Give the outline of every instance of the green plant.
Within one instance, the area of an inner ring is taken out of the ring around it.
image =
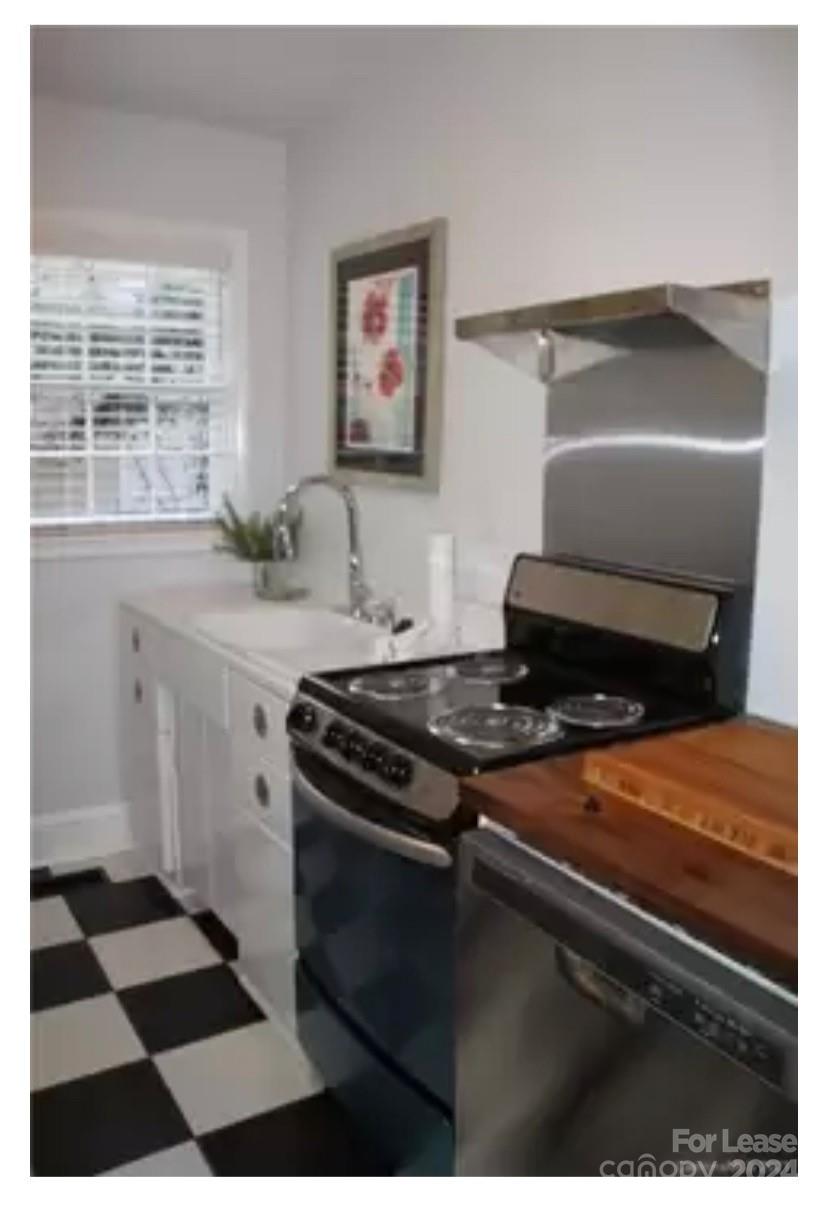
[[[223,512],[215,516],[221,538],[216,550],[230,553],[240,559],[252,562],[263,562],[279,559],[274,550],[275,514],[262,515],[259,511],[254,511],[244,520],[238,513],[226,493],[223,497]],[[295,547],[302,514],[298,511],[287,520]]]

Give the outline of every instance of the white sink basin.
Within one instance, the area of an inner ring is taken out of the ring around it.
[[[276,651],[325,647],[364,649],[373,648],[378,633],[368,625],[328,610],[269,603],[251,606],[243,610],[205,613],[194,617],[194,626],[209,638],[243,651],[254,652]]]

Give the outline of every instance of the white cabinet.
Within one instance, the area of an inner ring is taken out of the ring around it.
[[[229,707],[231,736],[233,749],[233,789],[236,802],[258,816],[262,824],[285,844],[290,845],[290,759],[286,723],[288,701],[248,680],[235,671],[229,674]]]
[[[228,727],[227,697],[227,670],[225,662],[218,652],[178,633],[159,628],[155,641],[157,666],[159,677],[179,699],[189,703],[221,727]]]
[[[294,950],[289,748],[285,728],[288,700],[229,669],[219,652],[153,623],[125,605],[121,610],[121,670],[122,788],[131,808],[135,843],[148,854],[150,865],[203,906],[214,910],[239,941],[240,967],[285,1023],[293,1024],[293,954]]]
[[[229,709],[230,727],[236,747],[245,747],[251,760],[263,759],[286,774],[289,772],[289,746],[285,723],[288,707],[288,701],[252,682],[237,672],[231,671],[229,675]]]
[[[175,760],[178,845],[177,876],[182,887],[194,893],[205,906],[210,906],[213,898],[212,877],[213,838],[208,787],[207,728],[214,725],[194,705],[178,696],[175,707]]]
[[[229,708],[232,755],[232,803],[226,826],[218,841],[217,876],[220,915],[236,934],[240,945],[239,966],[286,1024],[292,1025],[294,1013],[293,965],[294,948],[289,749],[285,726],[288,701],[231,670],[229,677]]]
[[[210,852],[209,869],[203,889],[203,897],[208,906],[223,918],[223,901],[219,871],[220,841],[232,824],[233,792],[231,746],[229,731],[205,716],[203,730],[202,767],[202,787],[204,802],[204,811],[209,831],[209,846]],[[225,920],[229,928],[235,933],[234,926]]]
[[[239,942],[239,966],[272,1007],[283,1022],[292,1026],[294,1013],[293,967],[294,947],[292,861],[291,850],[247,807],[234,806],[229,824],[216,840],[216,876],[221,918],[234,932]]]
[[[120,645],[120,750],[122,795],[129,804],[134,845],[143,850],[150,868],[167,876],[170,885],[195,894],[205,907],[213,907],[215,894],[213,837],[214,813],[231,792],[231,764],[228,728],[227,669],[220,655],[156,624],[129,606],[122,606],[119,619]]]
[[[287,770],[261,759],[252,759],[248,747],[233,745],[233,796],[236,803],[255,815],[264,828],[286,845],[291,844],[290,779]]]

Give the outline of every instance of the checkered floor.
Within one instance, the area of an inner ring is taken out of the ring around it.
[[[115,859],[101,866],[60,875],[44,870],[31,873],[31,1076],[32,1171],[36,1175],[377,1175],[384,1171],[334,1100],[324,1092],[298,1046],[263,1015],[234,972],[235,941],[212,913],[187,914],[154,876],[135,876],[127,860]]]

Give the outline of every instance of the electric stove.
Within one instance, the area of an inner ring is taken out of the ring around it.
[[[739,711],[744,699],[750,606],[749,592],[731,583],[661,574],[561,557],[543,558],[520,555],[514,563],[504,602],[505,646],[480,652],[320,673],[303,678],[288,717],[288,732],[297,747],[313,750],[325,762],[397,808],[435,823],[449,820],[458,805],[457,779],[540,758],[556,757],[588,748],[722,719]]]

